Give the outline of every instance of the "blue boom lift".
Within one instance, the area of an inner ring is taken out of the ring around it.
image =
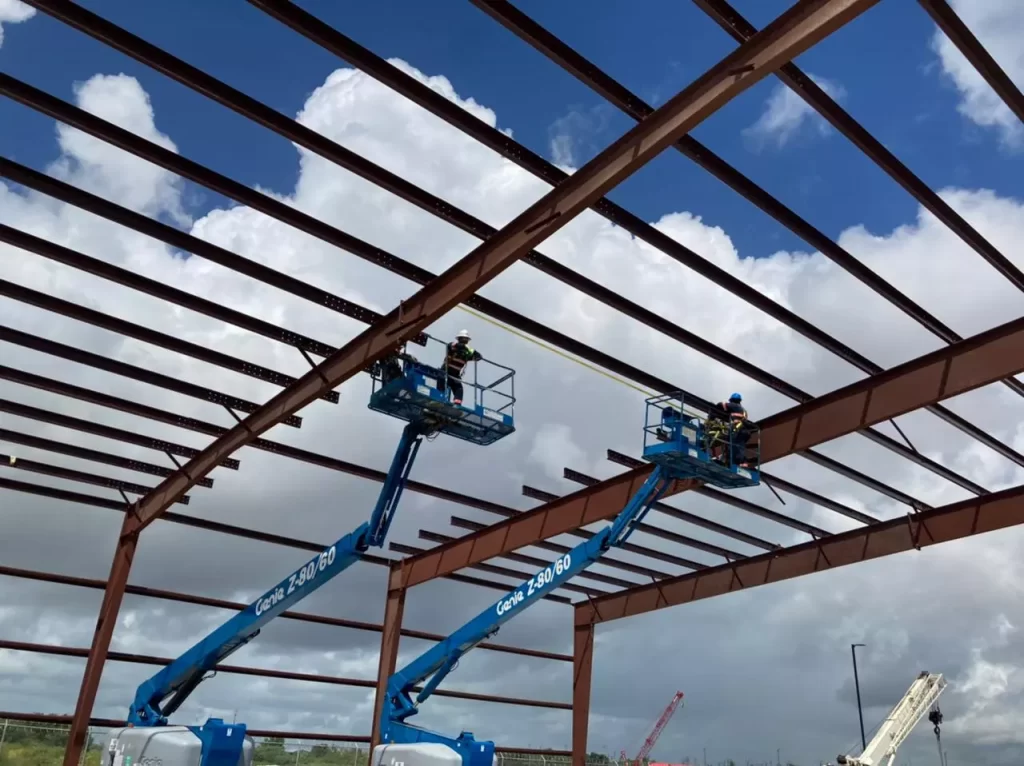
[[[216,666],[257,636],[263,626],[349,568],[370,548],[383,546],[423,438],[430,440],[442,433],[480,445],[490,444],[514,432],[514,370],[484,360],[474,361],[469,378],[462,381],[465,390],[473,394],[459,405],[450,400],[446,370],[419,362],[400,348],[369,370],[373,381],[369,408],[408,421],[370,519],[319,553],[138,687],[128,718],[128,726],[109,733],[107,766],[132,766],[132,761],[169,766],[250,766],[253,746],[244,724],[227,724],[220,718],[210,718],[201,726],[169,726],[169,718]],[[487,385],[478,382],[479,365],[498,369],[498,377]]]
[[[454,738],[411,725],[408,721],[468,651],[498,632],[502,625],[597,561],[611,548],[622,545],[675,479],[697,478],[714,486],[732,489],[760,484],[757,428],[749,423],[742,434],[726,417],[702,417],[686,412],[682,395],[677,393],[648,398],[643,457],[655,466],[650,476],[612,523],[556,560],[389,678],[380,727],[380,743],[374,751],[370,766],[496,766],[493,741],[477,740],[467,731]],[[413,695],[416,686],[423,687],[414,700]]]

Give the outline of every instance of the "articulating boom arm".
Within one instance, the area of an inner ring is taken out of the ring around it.
[[[836,762],[845,766],[891,766],[895,759],[897,750],[918,723],[935,703],[948,684],[942,674],[933,674],[922,672],[901,700],[891,711],[861,755],[857,756],[839,756]]]
[[[389,679],[381,726],[381,743],[430,741],[453,744],[454,741],[405,724],[405,720],[417,713],[417,705],[428,698],[457,663],[459,659],[478,644],[494,635],[504,623],[521,613],[547,593],[562,585],[580,572],[599,560],[606,551],[625,542],[652,506],[664,493],[673,480],[668,469],[656,465],[653,472],[612,524],[571,550],[398,672]],[[423,683],[423,687],[413,702],[413,688]]]
[[[371,547],[380,547],[385,540],[424,434],[424,426],[411,422],[406,427],[370,519],[314,557],[152,677],[139,686],[128,716],[129,723],[138,726],[159,726],[167,723],[167,717],[177,709],[216,665],[257,636],[264,625],[315,591],[352,565]]]

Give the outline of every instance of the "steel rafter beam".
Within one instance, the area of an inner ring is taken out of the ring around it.
[[[788,10],[754,39],[739,48],[552,191],[381,320],[228,431],[137,503],[126,513],[76,705],[64,766],[75,766],[85,742],[86,731],[140,531],[155,520],[199,479],[206,476],[222,459],[388,353],[398,343],[411,339],[567,224],[573,218],[734,97],[761,81],[772,71],[876,4],[878,0],[804,0]],[[75,7],[73,3],[33,0],[36,7],[46,11],[55,4]]]
[[[173,512],[165,512],[160,520],[193,528],[311,552],[321,552],[327,545],[276,534],[261,532],[238,526]],[[82,493],[4,478],[0,475],[0,488],[37,496],[125,513],[128,507],[124,502]],[[498,582],[454,574],[452,580],[506,592],[509,586]],[[391,566],[393,559],[364,552],[359,560],[379,566]],[[570,600],[564,596],[548,595],[545,598],[555,603],[570,604]]]
[[[234,611],[241,611],[248,608],[249,604],[142,586],[128,585],[125,594],[180,603]],[[0,577],[8,577],[96,590],[105,590],[106,584],[105,580],[72,576],[0,565]],[[384,627],[380,624],[289,610],[281,614],[279,618],[334,627],[380,633]],[[477,648],[554,661],[571,662],[573,657],[568,655],[487,642],[482,642]],[[443,641],[445,636],[428,632],[402,628],[402,637],[435,642]]]
[[[1018,289],[1024,291],[1024,273],[1001,253],[948,204],[944,201],[878,140],[873,136],[795,64],[788,63],[775,72],[779,79],[827,120],[876,164],[999,273]],[[694,0],[695,4],[716,22],[728,34],[741,45],[758,34],[758,30],[725,0]]]
[[[663,502],[658,501],[653,504],[652,508],[676,519],[764,550],[773,550],[782,548],[780,544],[772,543],[752,535],[686,511],[670,506]],[[563,474],[565,478],[588,487],[598,484],[600,480],[569,468],[563,468]]]
[[[226,433],[227,428],[60,381],[0,365],[0,380],[7,380],[195,432],[217,437]],[[140,433],[113,427],[0,398],[0,411],[20,417],[175,455],[191,457],[199,453],[196,449],[146,436]],[[386,472],[259,437],[247,446],[302,462],[381,483],[386,477]],[[523,513],[508,506],[411,479],[406,482],[406,490],[507,518]],[[13,439],[18,443],[139,470],[150,465],[29,436],[29,441]],[[146,472],[166,477],[174,472],[154,466]],[[621,568],[622,564],[613,558],[605,558],[605,564]],[[638,545],[634,551],[642,555],[653,555],[649,550]],[[238,468],[237,461],[228,457],[226,467]],[[19,438],[19,433],[0,429],[0,435],[6,432]],[[212,486],[212,480],[204,480],[202,486]],[[667,577],[666,573],[656,573],[660,577]],[[645,577],[652,570],[644,570]],[[122,460],[133,465],[123,465]]]
[[[1024,95],[951,7],[945,0],[917,0],[936,24],[965,57],[1019,120],[1024,124]]]
[[[423,286],[437,275],[323,223],[275,199],[229,179],[0,72],[0,92],[28,106],[182,176]],[[602,286],[534,251],[523,259],[559,281],[798,402],[811,401],[811,395]],[[228,251],[215,252],[177,230],[12,161],[0,158],[0,174],[35,190],[175,246],[248,274],[234,259],[246,260]],[[619,208],[614,215],[606,215],[611,204],[604,200],[595,207],[596,211],[785,324],[808,337],[853,365],[871,363],[754,289]],[[476,295],[464,302],[469,307],[648,388],[662,392],[680,389],[676,386],[501,305]],[[982,495],[986,489],[872,428],[861,435],[968,491]],[[408,200],[458,226],[462,211],[406,183]],[[934,414],[1013,461],[1017,453],[944,408],[937,408]],[[82,268],[84,256],[22,234],[21,245],[37,254]],[[253,277],[315,302],[332,298],[296,280],[286,283],[271,277],[278,273],[268,269],[271,274]],[[345,155],[359,158],[360,166],[347,168],[390,190],[401,179],[376,166],[372,172],[362,166],[370,164],[350,152]],[[372,312],[349,302],[342,313],[367,323]],[[224,320],[266,335],[270,328],[252,328],[252,318],[222,316]],[[316,355],[327,356],[331,351],[303,347],[301,337],[283,340]],[[455,112],[469,123],[457,125],[464,130],[470,125],[489,127],[455,107]],[[700,406],[712,405],[702,397],[686,391],[687,398]],[[517,162],[530,153],[522,147],[509,158]],[[209,306],[187,306],[206,314]],[[479,237],[484,234],[463,225],[463,229]],[[388,64],[397,77],[407,77]],[[297,123],[282,117],[285,122],[301,128]],[[495,130],[494,134],[507,141],[507,137]],[[115,280],[125,284],[123,273]]]
[[[947,344],[957,342],[963,338],[925,309],[869,268],[811,224],[691,136],[683,136],[673,147],[700,166],[821,253],[845,271]],[[655,110],[639,97],[512,4],[503,0],[470,0],[473,4],[518,37],[638,122]],[[1002,382],[1020,395],[1024,395],[1024,383],[1011,378]],[[930,0],[919,0],[925,5]]]
[[[490,228],[481,221],[467,222],[466,214],[315,133],[177,59],[100,19],[78,14],[72,23],[78,28],[102,39],[115,35],[119,49],[213,99],[425,210],[476,236],[489,236]],[[406,74],[288,0],[249,0],[253,5],[475,139],[552,185],[564,183],[566,173],[490,126],[472,116],[425,84]],[[605,198],[593,204],[593,211],[803,336],[869,375],[881,373],[883,368],[814,325]],[[1024,466],[1024,456],[944,407],[933,407],[929,411],[1018,465]],[[744,368],[745,360],[722,360],[722,349],[707,350],[664,330],[665,319],[656,324],[644,319],[646,324],[763,383]],[[917,306],[916,318],[949,342],[961,338]],[[553,261],[536,252],[522,260],[561,280]],[[1011,380],[1005,384],[1024,396],[1024,383]],[[866,278],[865,269],[855,267],[850,256],[844,265]],[[800,403],[812,398],[783,392]],[[874,280],[874,288],[884,289],[885,282]],[[916,461],[917,456],[910,450],[904,456]],[[899,301],[899,296],[890,286],[889,295]],[[734,173],[732,180],[738,183],[744,178]],[[831,257],[840,257],[833,247]],[[585,288],[573,285],[594,297]],[[904,309],[912,309],[904,300]]]
[[[766,463],[883,421],[1020,373],[1024,368],[1024,319],[1018,319],[898,366],[882,374],[848,385],[813,401],[770,416],[760,423],[761,460]],[[571,494],[509,521],[493,525],[485,531],[460,538],[456,543],[440,546],[423,555],[411,557],[401,563],[401,586],[406,588],[487,559],[616,515],[645,481],[651,469],[648,465]],[[666,496],[698,487],[699,481],[675,481]]]
[[[228,664],[220,664],[211,669],[217,672],[254,677],[363,688],[376,688],[375,680],[306,673]],[[438,696],[481,702],[486,702],[538,708],[572,710],[572,703],[567,703],[449,690],[437,690]],[[76,658],[88,657],[88,648],[6,640],[0,639],[0,650]],[[109,652],[108,660],[135,664],[165,666],[173,662],[174,658],[119,652]]]
[[[691,490],[696,493],[710,498],[765,519],[805,533],[813,537],[824,537],[830,534],[827,530],[793,518],[739,497],[735,494],[715,488],[702,485]],[[609,449],[607,453],[607,459],[611,462],[632,470],[637,469],[643,469],[647,464],[640,460]]]
[[[134,508],[130,532],[141,531],[194,483],[194,477],[205,476],[217,462],[362,369],[386,355],[399,342],[406,341],[489,282],[542,241],[553,235],[594,202],[733,98],[763,79],[771,72],[876,4],[879,0],[802,0],[660,108],[490,238],[374,325],[234,427],[189,462],[180,473],[163,482]],[[47,12],[66,3],[54,0],[33,0],[34,6]]]
[[[609,621],[763,585],[835,568],[1024,524],[1024,485],[926,511],[899,517],[829,537],[708,569],[579,604],[574,612],[577,625]]]
[[[0,427],[0,442],[5,442],[43,451],[74,457],[79,459],[113,466],[145,474],[166,477],[172,473],[172,469],[142,461],[70,444]],[[212,487],[214,481],[208,478],[196,484],[202,487]]]

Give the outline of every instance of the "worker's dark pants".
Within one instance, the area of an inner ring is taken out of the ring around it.
[[[747,445],[753,433],[753,429],[748,424],[744,424],[734,430],[732,437],[732,445],[731,463],[734,465],[745,461]]]
[[[451,390],[452,399],[461,401],[463,399],[464,389],[461,379],[449,372],[447,376],[447,389]],[[443,379],[440,383],[440,389],[444,392],[446,383]]]

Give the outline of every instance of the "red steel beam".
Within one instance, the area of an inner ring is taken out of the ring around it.
[[[218,664],[213,669],[218,672],[239,675],[364,688],[376,688],[376,680],[351,678],[227,664]],[[572,704],[568,703],[439,689],[433,693],[439,696],[482,702],[551,709],[572,710]],[[74,658],[86,658],[89,652],[85,648],[6,640],[0,639],[0,650],[4,649],[17,652],[35,653]],[[172,658],[112,651],[108,653],[108,660],[136,664],[166,666],[173,662]],[[421,691],[420,687],[416,687],[414,691]]]
[[[577,626],[609,621],[823,571],[1006,528],[1024,523],[1024,485],[980,497],[897,518],[751,558],[689,574],[650,586],[644,586],[581,603],[574,611]]]
[[[1018,319],[842,388],[806,404],[785,410],[760,421],[761,461],[769,462],[880,422],[1020,373],[1024,368],[1024,319]],[[402,561],[403,587],[410,587],[496,556],[616,515],[646,479],[651,469],[648,465],[578,491],[509,520]],[[696,480],[675,481],[666,496],[701,486]]]
[[[917,0],[942,31],[959,50],[1020,121],[1024,124],[1024,95],[990,54],[945,0]]]
[[[593,662],[594,638],[595,630],[593,624],[576,624],[574,628],[574,660],[572,716],[572,766],[586,766],[590,705]]]
[[[259,531],[189,515],[167,512],[160,520],[194,528],[312,552],[323,551],[325,544]],[[0,489],[5,489],[126,513],[126,506],[123,502],[87,494],[8,479],[0,476]],[[499,582],[461,575],[451,575],[451,580],[502,591],[507,590],[508,586]],[[365,552],[360,561],[380,566],[389,566],[394,560]],[[547,593],[543,598],[556,603],[572,604],[567,597]]]
[[[222,456],[228,455],[362,369],[385,356],[399,342],[406,341],[489,282],[542,241],[553,235],[590,205],[728,102],[840,27],[875,5],[879,0],[802,0],[639,124],[490,238],[360,335],[212,443],[182,469],[141,500],[133,515],[130,531],[142,531],[199,477],[205,476]],[[54,2],[33,0],[32,5],[54,16]]]
[[[247,609],[250,604],[142,586],[128,585],[125,594],[187,604],[236,611]],[[102,579],[85,578],[0,565],[0,576],[99,590],[105,589],[107,583]],[[383,625],[368,622],[289,610],[281,614],[279,618],[335,627],[380,633]],[[477,648],[540,659],[571,663],[573,657],[564,654],[517,647],[489,642],[482,642]],[[435,642],[443,641],[447,636],[413,629],[402,629],[401,636],[410,638]]]
[[[790,8],[763,31],[720,62],[557,187],[386,316],[201,451],[199,455],[133,505],[125,520],[83,678],[63,766],[74,766],[79,759],[113,627],[127,581],[138,533],[162,514],[200,478],[205,477],[222,459],[388,353],[398,343],[407,341],[477,291],[674,142],[736,96],[876,4],[879,0],[804,0]],[[50,3],[33,0],[33,4],[45,11]]]

